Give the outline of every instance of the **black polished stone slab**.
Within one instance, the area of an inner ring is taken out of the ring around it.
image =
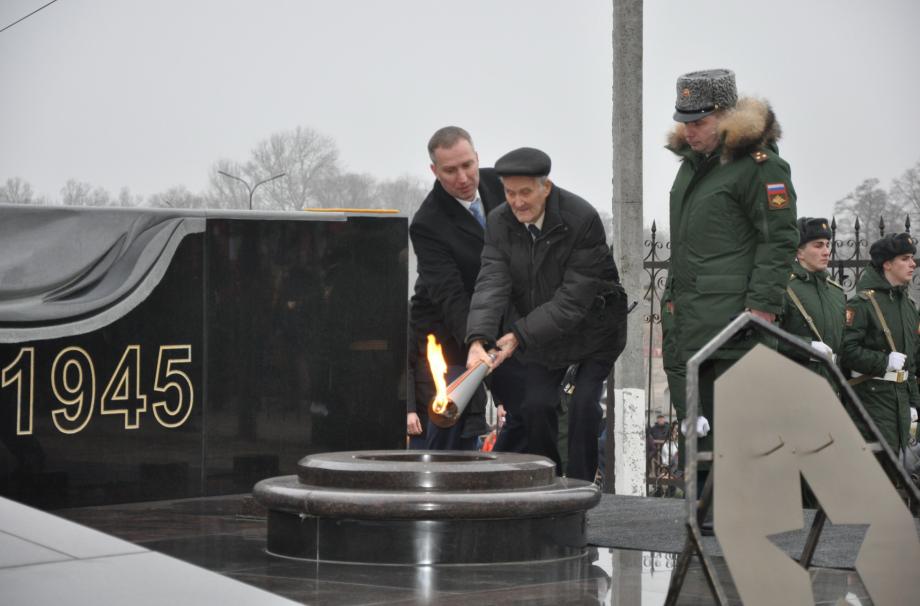
[[[0,495],[47,509],[247,492],[262,477],[296,472],[297,461],[306,453],[350,449],[400,448],[405,440],[405,392],[407,264],[407,220],[403,217],[342,217],[317,220],[300,213],[222,215],[219,211],[205,211],[205,232],[185,235],[160,282],[136,308],[112,323],[89,333],[41,341],[0,343]]]
[[[163,553],[303,603],[321,605],[438,604],[478,605],[539,604],[554,606],[561,604],[663,605],[677,555],[642,551],[653,547],[653,540],[632,550],[588,549],[585,557],[545,562],[433,565],[371,565],[273,557],[265,552],[266,519],[263,512],[256,518],[252,497],[242,495],[187,500],[129,504],[64,510],[62,516],[141,544],[145,548]],[[814,569],[810,570],[816,604],[872,603],[856,572],[851,570]],[[624,507],[620,519],[609,519],[616,507],[600,514],[600,506],[587,512],[592,525],[614,523],[616,528],[668,526],[669,518],[661,516],[658,507]],[[714,602],[699,564],[692,562],[679,604],[708,605]],[[730,603],[739,603],[723,560],[715,558],[721,579],[728,584]],[[683,530],[678,529],[673,540],[682,546]]]
[[[264,477],[295,472],[298,460],[312,452],[403,447],[405,438],[406,299],[408,274],[406,262],[407,227],[405,218],[351,217],[346,221],[243,221],[216,218],[208,221],[207,259],[211,282],[207,290],[206,309],[209,408],[203,446],[206,494],[243,493]]]
[[[356,451],[309,455],[299,463],[299,476],[281,476],[260,481],[254,489],[255,498],[269,510],[267,544],[269,553],[313,560],[403,564],[443,564],[557,560],[585,555],[585,512],[600,500],[600,491],[593,483],[554,477],[554,464],[544,457],[511,453],[474,453],[454,451]]]
[[[273,554],[312,560],[355,562],[374,564],[412,564],[419,565],[468,564],[472,562],[508,562],[551,561],[584,556],[586,552],[584,539],[585,521],[584,511],[555,516],[490,519],[397,520],[332,518],[306,516],[271,510],[268,516],[267,550]]]
[[[297,463],[299,483],[326,488],[438,491],[443,490],[487,490],[548,487],[555,483],[555,467],[545,459],[514,453],[481,453],[438,451],[371,451],[367,452],[335,452],[306,457]]]
[[[0,367],[9,381],[0,390],[0,473],[0,495],[45,509],[96,504],[202,495],[202,440],[205,399],[203,332],[203,236],[197,233],[182,240],[163,279],[143,303],[112,324],[85,334],[49,340],[0,344]],[[33,385],[30,408],[26,392],[19,383]],[[25,354],[32,364],[23,364]]]

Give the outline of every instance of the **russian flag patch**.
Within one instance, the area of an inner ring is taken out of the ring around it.
[[[766,183],[766,190],[769,210],[780,210],[788,207],[789,203],[789,198],[785,183]]]

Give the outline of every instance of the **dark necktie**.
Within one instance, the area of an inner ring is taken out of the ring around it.
[[[527,224],[527,228],[531,235],[534,240],[535,240],[540,236],[541,232],[540,228],[533,224]]]

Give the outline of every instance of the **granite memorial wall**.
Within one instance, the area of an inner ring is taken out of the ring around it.
[[[0,262],[0,495],[45,509],[247,492],[264,477],[293,472],[303,455],[326,451],[404,447],[407,286],[407,220],[397,217],[197,212],[159,213],[148,211],[7,207],[0,208],[6,262]],[[98,230],[113,215],[112,229],[123,229],[88,254],[85,250],[110,237]],[[62,213],[68,218],[57,231],[47,229]],[[29,278],[29,271],[37,266],[51,268]],[[55,276],[54,265],[71,266]]]

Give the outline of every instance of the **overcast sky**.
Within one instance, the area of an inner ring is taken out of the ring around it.
[[[61,0],[0,35],[0,182],[16,175],[31,183],[36,193],[55,198],[69,177],[104,187],[116,194],[123,185],[144,197],[181,184],[196,192],[206,189],[209,169],[220,157],[245,162],[253,145],[275,132],[305,125],[334,138],[346,169],[389,179],[408,174],[430,181],[425,145],[432,131],[445,124],[459,124],[472,132],[484,166],[519,145],[541,147],[553,157],[553,180],[603,208],[611,208],[611,2],[602,0],[467,0],[461,3],[429,0]],[[677,165],[662,145],[672,121],[675,77],[686,71],[714,67],[734,68],[740,91],[770,99],[785,132],[780,152],[791,163],[802,215],[830,214],[834,203],[866,178],[879,177],[884,185],[920,159],[919,3],[914,0],[725,2],[648,0],[645,5],[644,144],[645,219],[666,223],[668,191]],[[1,0],[0,28],[42,5],[48,0]]]

